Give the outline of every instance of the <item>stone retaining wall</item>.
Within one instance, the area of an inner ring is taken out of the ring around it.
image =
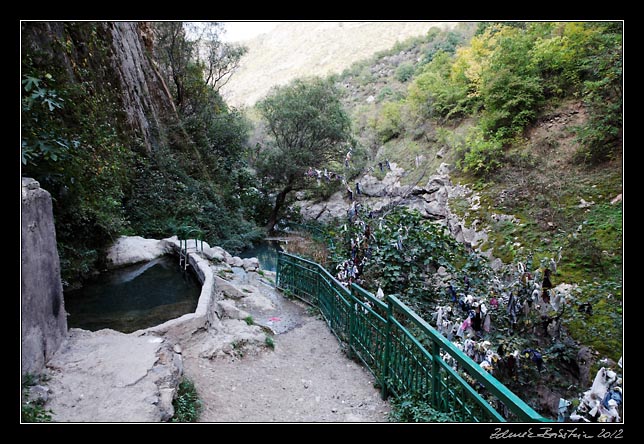
[[[214,276],[208,260],[202,257],[191,247],[188,251],[188,263],[193,269],[202,285],[201,291],[195,312],[186,314],[178,318],[173,319],[156,326],[136,331],[132,335],[142,335],[151,334],[167,336],[178,342],[182,341],[188,338],[195,332],[201,329],[206,329],[220,322],[215,313],[216,297]],[[158,250],[171,251],[179,255],[180,249],[179,239],[176,236],[159,241],[165,247]],[[194,245],[190,240],[189,244]]]

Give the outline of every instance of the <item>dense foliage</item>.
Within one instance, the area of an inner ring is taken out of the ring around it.
[[[172,106],[157,104],[161,118],[158,144],[147,148],[130,125],[123,104],[125,91],[121,90],[113,57],[109,24],[90,22],[59,24],[60,33],[49,33],[43,24],[23,23],[22,74],[22,175],[34,177],[52,194],[62,272],[65,283],[76,282],[100,266],[103,248],[122,233],[154,237],[172,236],[190,226],[207,241],[237,251],[262,235],[255,225],[253,207],[262,205],[244,157],[249,124],[240,112],[227,106],[217,91],[231,75],[245,48],[222,43],[219,38],[220,26],[205,26],[197,38],[190,39],[182,22],[162,22],[152,26],[155,46],[149,54],[168,88],[173,101]],[[37,38],[40,33],[50,36],[50,46],[41,43]]]
[[[100,87],[115,81],[109,69],[98,61],[109,56],[109,48],[102,29],[92,24],[79,24],[65,23],[63,38],[54,40],[50,53],[28,45],[28,39],[23,40],[22,69],[22,175],[34,177],[52,194],[63,277],[70,280],[89,272],[99,257],[98,250],[116,234],[128,226],[122,203],[131,175],[128,167],[134,156],[134,146],[125,146],[122,125],[125,120],[114,89]],[[68,73],[65,64],[60,62],[60,53],[77,61]]]
[[[466,275],[470,277],[472,289],[484,294],[487,292],[486,286],[490,271],[485,259],[468,252],[462,243],[456,241],[443,226],[423,218],[420,213],[401,206],[371,219],[365,217],[365,223],[369,224],[372,235],[361,281],[364,287],[375,293],[379,286],[387,294],[395,295],[423,316],[428,316],[434,304],[443,296],[444,290],[441,284],[432,278],[441,266],[453,276],[456,282]],[[351,255],[351,240],[361,235],[364,230],[360,225],[343,223],[330,232],[334,246],[331,265],[331,269]],[[361,209],[363,216],[369,213],[369,209]]]
[[[539,370],[529,359],[521,359],[519,372],[511,373],[502,364],[494,365],[493,375],[538,410],[545,411],[539,404],[539,380],[566,397],[576,397],[575,385],[570,381],[579,377],[577,354],[580,344],[591,345],[604,356],[617,360],[621,355],[622,312],[621,305],[621,285],[611,281],[586,283],[574,288],[557,310],[550,308],[546,312],[533,309],[518,316],[518,322],[514,324],[506,307],[510,293],[524,300],[533,288],[523,286],[519,264],[538,276],[542,275],[554,252],[548,257],[521,249],[514,260],[497,271],[491,269],[486,258],[467,249],[446,233],[443,226],[424,219],[418,212],[397,207],[384,213],[365,211],[359,214],[370,229],[369,252],[361,251],[368,244],[362,240],[356,257],[365,256],[364,267],[356,282],[375,294],[380,287],[385,294],[396,296],[434,326],[437,307],[450,307],[453,318],[459,321],[470,315],[467,309],[462,309],[461,300],[466,294],[482,299],[491,311],[491,330],[482,336],[502,357],[514,350],[538,349],[543,357],[543,369]],[[425,421],[451,421],[456,419],[435,411],[425,398],[406,395],[393,401],[392,420],[408,422]],[[335,270],[336,266],[352,255],[352,239],[359,239],[364,230],[361,224],[339,221],[326,231],[331,238],[332,261],[327,268]],[[593,306],[593,313],[582,312],[578,307],[589,302]],[[580,329],[585,334],[572,338],[568,332]],[[498,298],[499,308],[491,307],[491,298]],[[454,287],[455,296],[447,288],[448,283]]]
[[[622,29],[620,23],[585,22],[549,23],[539,22],[516,26],[486,23],[467,45],[459,47],[453,56],[446,53],[436,55],[431,62],[424,66],[409,86],[408,101],[413,110],[421,116],[448,119],[478,114],[481,133],[462,163],[462,169],[485,175],[499,166],[490,167],[490,160],[500,162],[503,158],[503,151],[498,148],[510,143],[535,121],[548,102],[572,95],[582,98],[591,116],[588,123],[577,129],[580,143],[579,158],[594,163],[611,157],[621,146]]]
[[[465,30],[440,31],[433,27],[426,36],[399,45],[397,56],[393,51],[354,65],[339,78],[339,82],[352,81],[359,91],[369,91],[376,100],[367,105],[357,104],[353,111],[364,141],[376,147],[393,139],[409,136],[415,140],[429,136],[427,132],[429,122],[447,126],[457,124],[466,118],[473,118],[477,127],[463,147],[458,166],[464,171],[480,176],[488,176],[507,161],[506,153],[545,112],[563,100],[572,97],[583,102],[590,119],[574,129],[579,144],[577,160],[589,164],[596,164],[615,157],[621,149],[622,103],[622,28],[621,23],[605,22],[578,22],[498,23],[486,22],[481,25],[473,37]],[[393,63],[393,72],[385,79],[380,73],[387,71],[388,63]],[[410,77],[410,65],[415,69]],[[370,124],[361,126],[361,120]]]
[[[392,408],[389,414],[388,418],[390,422],[417,423],[454,422],[460,422],[458,417],[454,414],[441,412],[433,408],[430,397],[432,393],[427,393],[422,395],[408,392],[392,400]]]

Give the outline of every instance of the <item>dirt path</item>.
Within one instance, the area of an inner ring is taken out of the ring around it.
[[[200,419],[203,422],[382,422],[387,420],[388,404],[380,399],[379,391],[374,386],[374,378],[367,370],[347,358],[341,349],[340,344],[323,320],[305,314],[300,320],[299,325],[288,331],[274,336],[275,349],[262,348],[242,357],[222,357],[206,359],[184,354],[184,370],[186,375],[193,380],[205,407]]]

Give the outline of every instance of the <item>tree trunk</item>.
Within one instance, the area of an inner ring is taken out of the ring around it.
[[[277,222],[278,217],[281,209],[285,201],[287,194],[293,189],[291,184],[288,184],[283,190],[279,192],[276,198],[275,204],[268,222],[265,228],[267,232],[271,232]]]

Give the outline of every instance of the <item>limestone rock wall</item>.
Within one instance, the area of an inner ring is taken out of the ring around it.
[[[51,195],[39,186],[38,182],[29,178],[22,178],[21,229],[21,359],[22,373],[39,373],[47,362],[59,348],[67,333],[67,323],[60,272],[60,267],[52,209]]]

